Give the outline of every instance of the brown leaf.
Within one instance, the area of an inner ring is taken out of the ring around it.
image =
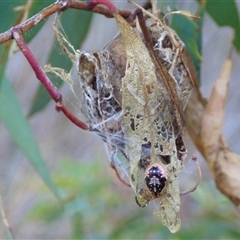
[[[210,98],[205,110],[202,123],[201,134],[201,138],[203,150],[203,154],[208,164],[217,186],[219,190],[232,200],[235,205],[240,205],[240,177],[239,173],[240,165],[240,156],[232,152],[228,147],[222,135],[222,127],[224,119],[225,111],[225,105],[227,97],[228,91],[228,84],[230,80],[232,68],[232,59],[228,58],[225,62],[223,66],[222,71],[219,77],[216,81],[213,88]]]
[[[131,184],[136,195],[137,201],[142,207],[155,198],[146,186],[143,168],[139,167],[139,161],[142,157],[142,148],[143,144],[150,144],[151,148],[150,158],[148,161],[152,164],[161,164],[161,167],[167,171],[168,183],[164,192],[159,195],[160,207],[154,214],[160,218],[163,224],[167,226],[171,232],[176,232],[180,227],[180,202],[178,180],[177,174],[181,169],[181,163],[177,158],[176,151],[175,138],[172,124],[174,120],[172,117],[171,112],[167,107],[172,105],[168,95],[166,98],[166,91],[157,78],[156,73],[155,66],[151,58],[147,49],[141,39],[132,28],[117,12],[114,16],[119,26],[126,51],[127,60],[125,76],[122,80],[122,102],[124,125],[124,133],[128,143],[126,146],[126,153],[130,162],[130,168]],[[159,160],[159,156],[167,155],[171,156],[171,162],[165,166]],[[174,134],[170,137],[164,137],[164,133],[157,134],[162,127],[166,129],[167,134]]]
[[[230,81],[230,77],[232,65],[232,61],[229,57],[225,62],[219,78],[218,78],[214,87],[208,104],[199,91],[199,87],[195,78],[195,87],[191,95],[185,112],[186,116],[186,123],[188,132],[199,150],[204,157],[212,174],[217,187],[220,191],[232,201],[234,205],[239,206],[240,202],[240,177],[239,173],[240,165],[240,156],[232,152],[223,138],[222,133],[222,127],[224,115],[224,109],[228,88],[228,82]],[[192,73],[195,72],[191,66],[191,61],[188,61],[188,65]]]
[[[225,62],[222,70],[221,74],[215,83],[212,91],[211,96],[205,110],[204,116],[202,122],[202,126],[201,131],[202,141],[204,148],[205,156],[209,159],[208,155],[211,155],[219,149],[219,140],[221,136],[222,132],[222,128],[225,112],[225,104],[227,96],[228,90],[228,84],[230,80],[231,74],[232,64],[232,60],[228,58]]]
[[[182,58],[184,45],[175,32],[160,21],[153,21],[146,26],[143,18],[139,18],[140,31],[136,31],[115,11],[113,14],[119,27],[121,34],[115,39],[102,51],[91,54],[81,52],[79,56],[79,68],[80,80],[85,97],[87,117],[93,130],[99,133],[106,143],[111,165],[120,180],[128,185],[124,178],[126,175],[135,194],[137,203],[142,207],[151,201],[155,202],[156,209],[154,213],[171,232],[176,232],[181,227],[180,212],[180,199],[178,175],[181,170],[187,152],[184,142],[184,128],[183,121],[178,121],[189,96],[192,86],[191,76]],[[117,156],[119,152],[126,158],[126,162]],[[147,39],[151,40],[146,46]]]

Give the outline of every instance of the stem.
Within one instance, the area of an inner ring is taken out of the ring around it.
[[[111,12],[111,13],[115,13],[117,12],[117,8],[108,0],[89,0],[89,4],[91,8],[93,8],[98,5],[101,4],[106,6]]]
[[[169,73],[168,71],[158,58],[153,48],[153,46],[152,39],[141,9],[138,10],[140,11],[136,11],[136,14],[138,18],[139,24],[141,28],[145,41],[146,48],[147,48],[150,55],[159,75],[164,86],[167,91],[173,106],[174,106],[174,110],[176,115],[177,124],[181,132],[182,132],[182,126],[185,123],[183,115],[183,107],[181,102],[179,98],[178,97],[176,86],[176,82]],[[176,57],[178,56],[178,52],[176,52]],[[178,50],[177,46],[176,49]]]
[[[4,209],[1,194],[0,196],[0,218],[2,218],[2,220],[7,232],[8,238],[9,239],[11,240],[14,239],[13,236],[13,232],[11,227],[7,219],[6,214]]]
[[[88,130],[89,128],[85,123],[81,121],[72,114],[64,104],[62,98],[62,96],[55,87],[46,75],[42,68],[39,65],[37,61],[31,51],[28,47],[24,40],[20,29],[16,27],[15,27],[10,31],[12,31],[12,35],[16,42],[18,46],[24,55],[34,71],[37,78],[43,85],[50,95],[52,99],[56,102],[56,107],[57,111],[62,111],[69,120],[77,126],[84,130]]]

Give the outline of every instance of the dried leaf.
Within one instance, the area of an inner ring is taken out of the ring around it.
[[[213,88],[209,101],[206,107],[202,122],[201,134],[202,142],[204,149],[205,155],[209,162],[211,166],[215,160],[216,162],[216,157],[218,154],[219,148],[221,144],[220,141],[222,133],[222,128],[225,112],[225,104],[227,96],[228,90],[228,84],[230,80],[231,74],[232,64],[232,60],[228,58],[225,62],[220,77],[216,81]],[[212,167],[209,168],[213,170]]]
[[[151,50],[145,47],[143,36],[133,29],[118,13],[113,13],[122,34],[115,39],[102,51],[91,54],[83,52],[79,53],[79,73],[81,77],[80,81],[84,93],[86,106],[85,116],[88,118],[93,130],[102,137],[107,146],[110,162],[118,177],[125,185],[129,186],[128,180],[135,194],[137,203],[142,207],[154,200],[156,208],[155,215],[173,232],[179,230],[181,224],[180,217],[180,200],[178,174],[181,170],[183,162],[186,156],[186,148],[184,142],[184,127],[181,122],[178,122],[177,107],[182,111],[188,99],[192,85],[191,78],[182,58],[182,52],[185,46],[174,31],[158,21],[153,20],[148,26],[153,43]],[[119,152],[125,157],[125,161],[119,157]]]
[[[228,147],[222,135],[222,127],[224,118],[225,110],[225,105],[227,97],[228,91],[228,84],[230,80],[232,68],[232,59],[228,58],[225,62],[222,69],[220,76],[216,81],[213,88],[210,98],[205,110],[202,123],[201,134],[201,140],[203,149],[203,153],[206,160],[213,176],[216,184],[219,190],[229,198],[237,207],[240,203],[240,177],[239,173],[240,165],[240,156],[232,152]]]
[[[204,157],[209,166],[211,172],[217,187],[222,193],[232,201],[235,206],[239,206],[240,202],[240,179],[239,175],[240,163],[240,156],[230,150],[221,133],[224,114],[224,106],[227,94],[227,86],[230,79],[232,65],[232,61],[229,57],[226,61],[223,67],[222,73],[216,83],[217,87],[213,90],[214,98],[209,101],[213,102],[208,106],[207,117],[205,114],[205,107],[207,106],[207,102],[201,95],[196,76],[194,78],[195,87],[191,95],[185,112],[186,114],[186,125],[188,132],[198,149]],[[190,67],[193,63],[188,59],[188,66],[193,74],[194,76],[194,68]]]
[[[135,192],[137,201],[140,206],[144,206],[150,201],[159,197],[160,205],[159,210],[155,213],[168,228],[172,232],[176,232],[180,227],[180,218],[179,214],[180,208],[180,202],[178,180],[177,174],[181,169],[181,163],[177,158],[173,123],[175,120],[171,114],[172,110],[171,100],[166,95],[166,89],[162,86],[157,78],[154,64],[149,54],[147,49],[141,39],[127,22],[119,14],[113,14],[116,20],[120,29],[126,51],[127,60],[125,76],[122,80],[122,102],[125,138],[129,140],[125,150],[130,162],[130,172],[131,184]],[[145,169],[139,165],[140,159],[143,159],[143,146],[149,145],[150,156],[149,165],[159,164],[167,173],[167,185],[162,194],[156,197],[147,187],[145,181]],[[171,162],[165,166],[162,162],[161,156],[171,156]]]

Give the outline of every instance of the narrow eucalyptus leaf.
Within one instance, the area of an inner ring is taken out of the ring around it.
[[[14,141],[25,155],[43,180],[51,190],[55,196],[59,199],[58,191],[55,185],[52,180],[49,172],[45,162],[42,157],[37,143],[26,119],[23,114],[22,109],[20,105],[13,89],[10,84],[6,78],[4,78],[2,84],[2,88],[0,94],[0,120],[5,126]]]

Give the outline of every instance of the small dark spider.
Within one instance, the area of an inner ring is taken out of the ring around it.
[[[145,181],[147,186],[152,193],[157,197],[161,193],[165,186],[165,184],[167,180],[166,172],[165,171],[161,165],[157,163],[154,163],[147,168],[145,174]]]

